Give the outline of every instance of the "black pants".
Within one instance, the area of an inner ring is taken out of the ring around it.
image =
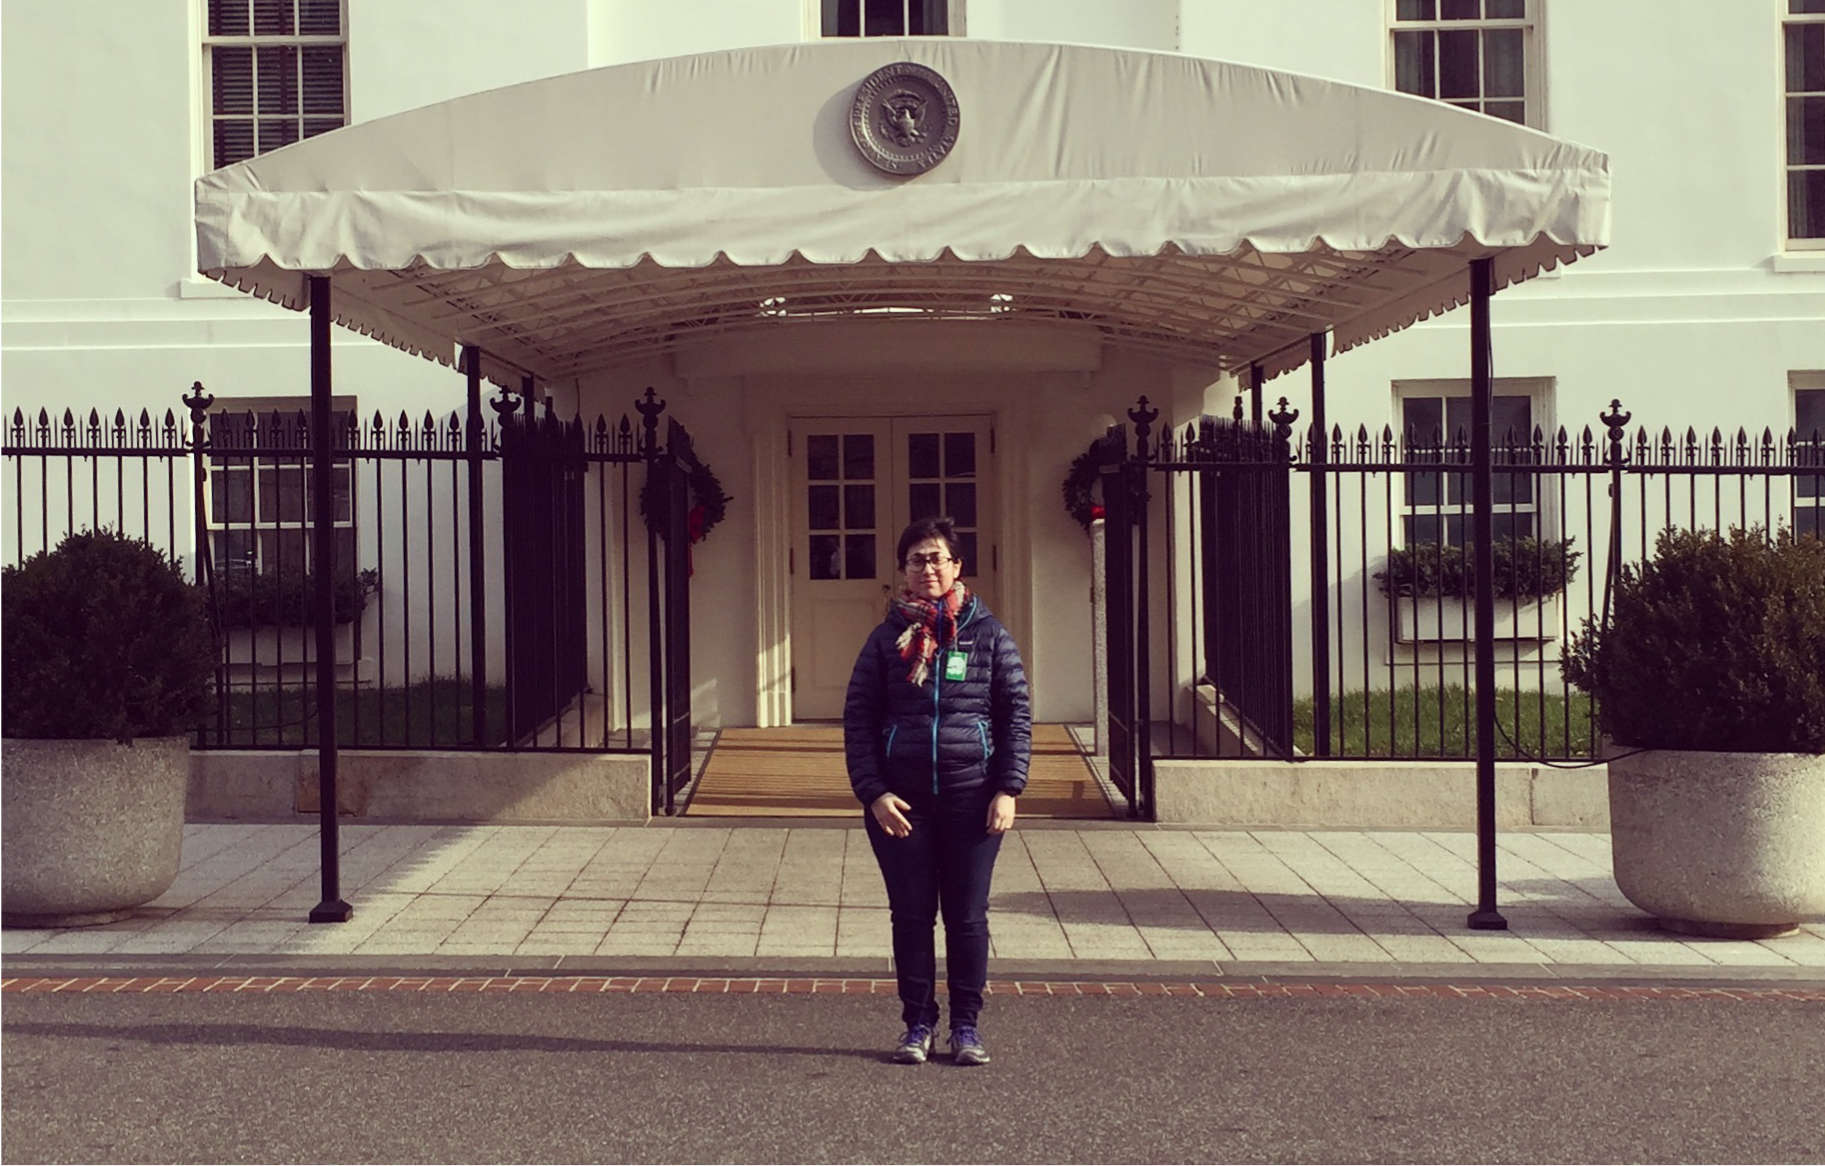
[[[929,795],[914,799],[906,815],[913,829],[907,838],[890,837],[867,811],[863,818],[885,882],[890,905],[893,951],[904,1024],[936,1027],[940,1015],[935,993],[935,924],[941,908],[945,924],[951,1027],[977,1024],[987,977],[989,942],[987,912],[992,873],[1003,836],[986,831],[987,808],[994,791],[982,791],[941,798]]]

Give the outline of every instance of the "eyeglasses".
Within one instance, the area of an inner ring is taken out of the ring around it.
[[[909,569],[916,571],[923,571],[930,568],[939,567],[957,561],[952,557],[945,554],[931,554],[927,555],[909,555],[905,563]]]

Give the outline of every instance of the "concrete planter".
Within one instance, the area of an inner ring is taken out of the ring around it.
[[[1800,922],[1825,916],[1825,755],[1780,753],[1769,754],[1655,750],[1610,760],[1608,767],[1614,876],[1625,897],[1672,930],[1716,937],[1763,938],[1788,932]]]
[[[139,739],[129,746],[106,740],[4,740],[0,761],[3,768],[3,911],[5,926],[72,926],[112,921],[160,895],[172,884],[179,868],[189,766],[188,738]]]

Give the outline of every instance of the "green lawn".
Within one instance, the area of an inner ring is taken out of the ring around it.
[[[1407,758],[1474,757],[1474,692],[1461,686],[1430,687],[1372,691],[1366,695],[1362,690],[1333,695],[1331,737],[1333,756]],[[1592,755],[1595,743],[1589,696],[1576,690],[1567,695],[1498,689],[1497,757],[1510,758],[1531,755],[1557,759]],[[1314,702],[1309,696],[1294,702],[1295,740],[1301,751],[1315,751]]]
[[[470,682],[446,678],[419,683],[406,688],[338,690],[336,706],[337,740],[342,746],[393,745],[460,747],[472,745],[474,738]],[[225,746],[311,746],[317,743],[315,691],[296,687],[232,691],[227,699],[228,727]],[[505,734],[505,689],[489,688],[485,696],[489,735],[496,743]],[[213,717],[205,731],[205,740],[215,745]]]

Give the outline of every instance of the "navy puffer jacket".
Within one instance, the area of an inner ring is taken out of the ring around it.
[[[865,807],[889,790],[903,797],[963,794],[988,788],[1018,796],[1025,788],[1030,755],[1031,719],[1026,677],[1014,639],[978,598],[972,595],[958,615],[955,643],[941,643],[924,685],[913,686],[896,644],[909,621],[897,608],[870,634],[857,659],[846,696],[844,718],[847,768],[854,792]],[[964,679],[946,679],[946,654],[954,651],[965,656]]]

